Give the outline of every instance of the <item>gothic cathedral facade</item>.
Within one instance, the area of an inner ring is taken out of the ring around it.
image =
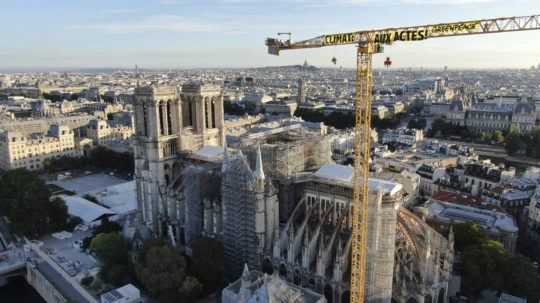
[[[178,181],[184,166],[183,157],[206,145],[223,146],[225,138],[223,108],[223,92],[220,86],[207,84],[189,83],[180,87],[158,87],[153,85],[135,88],[134,97],[135,126],[136,130],[134,150],[135,160],[135,173],[138,207],[141,221],[153,232],[154,236],[161,236],[171,234],[178,238],[182,233],[180,229],[183,221],[181,199],[175,199],[172,192],[174,183]]]

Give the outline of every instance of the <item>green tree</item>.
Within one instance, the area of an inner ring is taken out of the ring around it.
[[[501,243],[489,239],[485,231],[478,224],[468,223],[454,224],[455,244],[456,250],[461,254],[459,268],[462,274],[464,291],[472,297],[477,297],[481,291],[488,289],[499,291],[504,291],[518,296],[527,297],[530,302],[537,302],[540,298],[540,277],[533,264],[528,258],[517,255],[510,255],[504,248]]]
[[[224,107],[224,113],[232,115],[245,115],[246,113],[245,109],[243,108],[239,105],[235,103],[228,101],[224,101],[223,105]]]
[[[417,129],[425,129],[427,125],[427,120],[425,118],[421,118],[417,120]]]
[[[505,282],[503,268],[505,267],[507,255],[502,244],[496,241],[489,240],[479,245],[468,246],[463,252],[461,256],[461,268],[463,279],[463,286],[466,292],[473,296],[478,296],[480,292],[487,289],[498,290],[502,290]]]
[[[120,153],[101,146],[97,146],[90,154],[90,160],[92,165],[101,168],[118,170],[119,172],[126,173],[134,173],[134,160],[133,156],[129,153]]]
[[[186,270],[187,264],[185,258],[176,251],[167,246],[159,246],[157,242],[152,242],[143,257],[140,263],[137,264],[136,269],[137,277],[146,290],[161,303],[173,303],[191,300],[200,294],[202,287],[196,278],[188,276]]]
[[[534,130],[530,136],[530,138],[528,144],[528,156],[533,157],[537,159],[540,159],[540,126],[537,126]]]
[[[91,276],[86,276],[81,279],[81,284],[86,287],[89,287],[92,283],[94,280],[95,279]]]
[[[514,295],[528,298],[529,302],[538,302],[540,298],[540,277],[532,262],[526,257],[516,255],[509,258],[504,269],[504,273],[505,280],[504,287],[504,291]]]
[[[76,169],[81,170],[98,168],[103,169],[109,169],[116,170],[121,173],[129,174],[134,172],[134,161],[133,156],[129,153],[122,153],[114,151],[102,146],[99,146],[93,149],[88,157],[69,157],[65,156],[57,159],[49,159],[44,162],[44,169],[49,173],[54,173],[63,171]]]
[[[348,112],[340,112],[334,111],[327,115],[321,110],[315,110],[299,108],[295,111],[294,115],[301,118],[306,121],[313,122],[323,122],[327,125],[340,129],[345,129],[354,127],[355,119],[354,113]],[[372,124],[372,127],[385,129],[390,128],[397,128],[405,116],[402,112],[382,119],[377,116],[373,116],[371,120]]]
[[[424,129],[427,125],[427,120],[423,118],[419,118],[421,119],[413,119],[409,120],[407,127],[407,128],[412,129]]]
[[[49,159],[45,160],[43,165],[46,172],[51,173],[55,173],[67,170],[78,169],[82,169],[80,170],[86,169],[90,167],[90,162],[88,158],[80,157],[73,157],[63,156],[59,158]]]
[[[417,121],[416,119],[412,119],[408,121],[407,128],[409,129],[417,129]]]
[[[56,197],[50,201],[48,209],[47,208],[48,214],[48,220],[49,220],[48,224],[51,230],[61,230],[65,228],[69,225],[70,220],[67,220],[69,217],[68,209],[64,201],[60,198]]]
[[[482,132],[480,137],[481,141],[486,142],[488,142],[492,140],[492,136],[491,133],[483,132]]]
[[[193,240],[192,247],[193,255],[191,268],[194,275],[203,283],[206,292],[211,292],[221,287],[223,283],[224,271],[224,249],[222,243],[214,239],[203,237]]]
[[[48,233],[58,231],[66,228],[69,217],[64,201],[58,198],[51,200],[49,190],[45,183],[35,174],[24,169],[16,169],[8,172],[0,177],[0,214],[4,215],[8,217],[15,232],[22,235],[33,238],[38,238]]]
[[[116,286],[118,286],[130,280],[130,267],[128,255],[128,246],[118,233],[103,233],[97,235],[91,242],[90,248],[95,254],[102,266],[101,266],[99,274],[103,280]]]
[[[347,113],[333,112],[328,115],[329,116],[324,117],[323,122],[328,125],[332,126],[338,129],[345,129],[354,127],[355,119],[354,120],[354,115],[351,113]]]
[[[191,276],[187,276],[182,283],[182,285],[180,291],[183,295],[184,298],[189,300],[193,300],[197,298],[201,295],[203,287],[203,286],[196,278]]]
[[[472,246],[479,245],[484,242],[488,240],[488,238],[483,228],[478,224],[469,222],[465,223],[453,224],[454,236],[454,246],[456,250],[462,252],[467,248]]]
[[[526,149],[526,144],[523,139],[521,134],[520,134],[518,129],[514,128],[512,128],[509,133],[506,137],[505,142],[505,147],[509,155],[514,155]]]
[[[444,119],[438,118],[433,121],[429,132],[429,136],[434,137],[446,136],[448,133],[449,129],[447,124]]]
[[[105,281],[117,287],[119,287],[131,281],[131,270],[130,265],[122,264],[113,264],[107,266],[104,270],[100,268],[99,276]]]
[[[494,132],[492,136],[492,140],[493,140],[498,143],[503,143],[505,138],[504,137],[503,133],[499,130],[498,130]]]
[[[424,107],[424,104],[419,100],[415,100],[412,104],[410,108],[409,109],[409,113],[415,114],[419,114],[423,111]]]
[[[118,233],[103,233],[97,235],[92,241],[90,246],[92,251],[96,254],[97,258],[102,262],[106,264],[115,264],[124,263],[128,260],[126,258],[127,252],[127,245]]]
[[[117,233],[118,232],[122,229],[120,225],[116,222],[110,221],[108,217],[103,217],[105,218],[102,218],[99,226],[94,229],[92,235],[83,239],[82,248],[85,249],[89,249],[91,244],[91,241],[99,234]]]
[[[393,129],[398,127],[405,116],[402,112],[397,114],[388,114],[390,115],[384,117],[384,119],[379,118],[377,115],[372,116],[371,123],[372,128],[389,129]]]
[[[324,113],[320,110],[312,110],[308,109],[298,108],[295,112],[295,116],[301,117],[303,120],[311,122],[324,122],[325,118]]]

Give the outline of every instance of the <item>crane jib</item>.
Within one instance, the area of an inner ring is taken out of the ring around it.
[[[373,42],[381,44],[390,44],[397,41],[419,41],[434,37],[446,36],[460,34],[477,32],[481,30],[481,22],[477,21],[470,22],[466,22],[432,25],[426,26],[396,29],[394,30],[390,29],[386,30],[365,32],[339,33],[337,34],[325,35],[323,39],[325,46],[334,45],[352,44],[360,42],[360,36],[370,34],[373,39]]]

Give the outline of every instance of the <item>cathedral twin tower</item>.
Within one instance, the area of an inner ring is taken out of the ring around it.
[[[260,149],[257,150],[256,165],[252,168],[248,163],[248,159],[241,151],[228,153],[225,142],[222,87],[214,85],[192,83],[183,85],[180,90],[176,88],[149,86],[136,88],[134,101],[136,126],[135,147],[135,174],[139,215],[138,219],[157,237],[167,237],[174,244],[179,241],[188,248],[193,240],[202,236],[210,237],[223,241],[226,267],[232,278],[238,278],[245,263],[254,268],[260,268],[264,256],[268,256],[273,242],[279,231],[279,207],[276,192],[270,181],[264,174]]]
[[[137,183],[138,206],[142,221],[157,235],[172,233],[176,237],[180,237],[181,210],[177,202],[170,198],[174,183],[179,179],[183,166],[182,162],[177,160],[180,156],[198,150],[206,145],[223,146],[225,141],[222,88],[217,85],[194,83],[189,83],[180,87],[164,87],[152,86],[136,87],[134,95],[135,126],[136,130],[134,154],[135,158],[135,175]]]

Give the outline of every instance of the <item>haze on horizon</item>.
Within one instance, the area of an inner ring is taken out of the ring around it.
[[[354,46],[285,52],[279,57],[267,55],[264,38],[275,36],[277,32],[293,32],[293,40],[310,38],[321,34],[366,29],[469,20],[473,19],[540,14],[540,1],[536,0],[278,0],[271,1],[259,0],[121,0],[69,1],[23,0],[0,2],[0,17],[4,22],[1,32],[3,38],[0,43],[0,70],[17,70],[109,67],[120,68],[132,68],[135,64],[148,68],[187,68],[276,66],[303,63],[306,59],[310,64],[326,67],[331,66],[331,58],[335,56],[340,67],[351,68],[355,63]],[[375,67],[382,67],[385,56],[391,57],[395,67],[456,68],[525,68],[540,64],[540,32],[532,31],[481,36],[438,39],[386,47],[385,54],[375,57]]]

